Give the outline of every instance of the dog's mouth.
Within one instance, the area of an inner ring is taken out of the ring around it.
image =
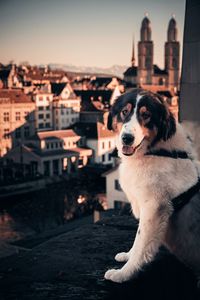
[[[123,155],[128,156],[130,156],[134,154],[136,150],[140,147],[144,139],[144,137],[141,142],[135,147],[127,145],[123,145],[122,150]]]

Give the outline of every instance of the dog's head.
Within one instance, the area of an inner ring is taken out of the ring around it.
[[[122,154],[128,156],[133,155],[135,151],[140,149],[145,140],[149,147],[155,145],[159,140],[167,141],[176,131],[176,125],[174,117],[165,104],[161,96],[157,94],[140,89],[134,89],[122,95],[116,100],[112,107],[108,117],[108,129],[113,130],[118,133],[119,136],[118,147]]]

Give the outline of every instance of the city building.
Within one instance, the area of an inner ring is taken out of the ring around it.
[[[167,36],[167,40],[165,44],[165,52],[164,56],[165,62],[165,68],[163,69],[159,68],[154,62],[154,45],[151,37],[152,31],[151,27],[151,23],[147,15],[143,20],[141,25],[140,36],[140,40],[138,43],[138,66],[135,65],[135,58],[134,41],[133,45],[131,63],[131,67],[127,69],[124,73],[124,80],[130,83],[134,86],[140,86],[148,88],[150,85],[163,86],[167,87],[171,89],[177,89],[179,86],[179,76],[180,54],[180,44],[177,39],[177,27],[176,20],[172,17],[168,25]]]
[[[106,165],[110,165],[113,164],[113,160],[112,153],[115,147],[115,138],[116,138],[115,134],[111,131],[107,130],[107,128],[105,124],[100,122],[95,122],[89,123],[83,122],[85,123],[78,123],[73,126],[74,131],[79,134],[82,138],[80,141],[81,145],[84,145],[88,147],[93,150],[93,155],[89,162],[93,163]]]
[[[4,156],[11,148],[24,142],[29,136],[34,135],[35,131],[35,104],[30,97],[24,94],[21,90],[17,89],[0,89],[0,157]]]
[[[17,66],[14,64],[10,64],[6,66],[0,64],[0,89],[3,88],[3,89],[8,88],[22,88],[22,78],[18,72],[17,71]]]
[[[10,166],[18,164],[22,171],[23,176],[28,176],[33,177],[39,175],[50,177],[55,175],[59,175],[70,174],[78,170],[77,169],[86,165],[88,161],[88,159],[92,154],[92,150],[90,149],[81,148],[77,147],[77,143],[80,138],[73,130],[60,130],[58,131],[53,131],[39,132],[35,135],[26,140],[24,143],[14,148],[7,153],[4,157],[4,161],[6,161]]]
[[[128,202],[128,200],[126,196],[121,188],[119,181],[119,167],[117,164],[115,167],[111,169],[104,173],[103,174],[102,176],[106,178],[106,192],[107,204],[109,209],[114,208],[121,208],[123,204]]]
[[[68,83],[51,83],[51,90],[54,95],[53,104],[53,126],[55,130],[59,130],[67,128],[75,123],[79,121],[79,117],[81,105],[81,99],[74,92],[70,84]]]
[[[41,89],[42,90],[38,90],[33,94],[33,98],[35,103],[35,121],[36,129],[38,132],[41,131],[52,130],[54,126],[53,125],[53,94],[47,91],[45,93],[45,91]]]
[[[42,85],[48,84],[52,82],[57,83],[65,83],[69,81],[67,76],[65,72],[61,70],[52,70],[46,66],[42,67],[32,66],[26,65],[28,66],[23,66],[24,71],[23,80],[25,85],[29,84],[37,86],[39,84],[44,84]]]

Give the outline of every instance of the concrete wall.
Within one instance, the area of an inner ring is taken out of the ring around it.
[[[189,131],[193,138],[200,158],[200,74],[200,9],[200,0],[186,0],[186,6],[185,21],[184,32],[183,55],[182,70],[180,92],[180,109],[179,116],[180,120]]]

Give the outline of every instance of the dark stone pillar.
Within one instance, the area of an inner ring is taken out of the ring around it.
[[[185,24],[184,29],[183,59],[182,64],[182,70],[180,92],[180,107],[179,114],[180,120],[189,130],[193,137],[195,143],[197,147],[198,153],[200,157],[200,0],[186,0]]]

